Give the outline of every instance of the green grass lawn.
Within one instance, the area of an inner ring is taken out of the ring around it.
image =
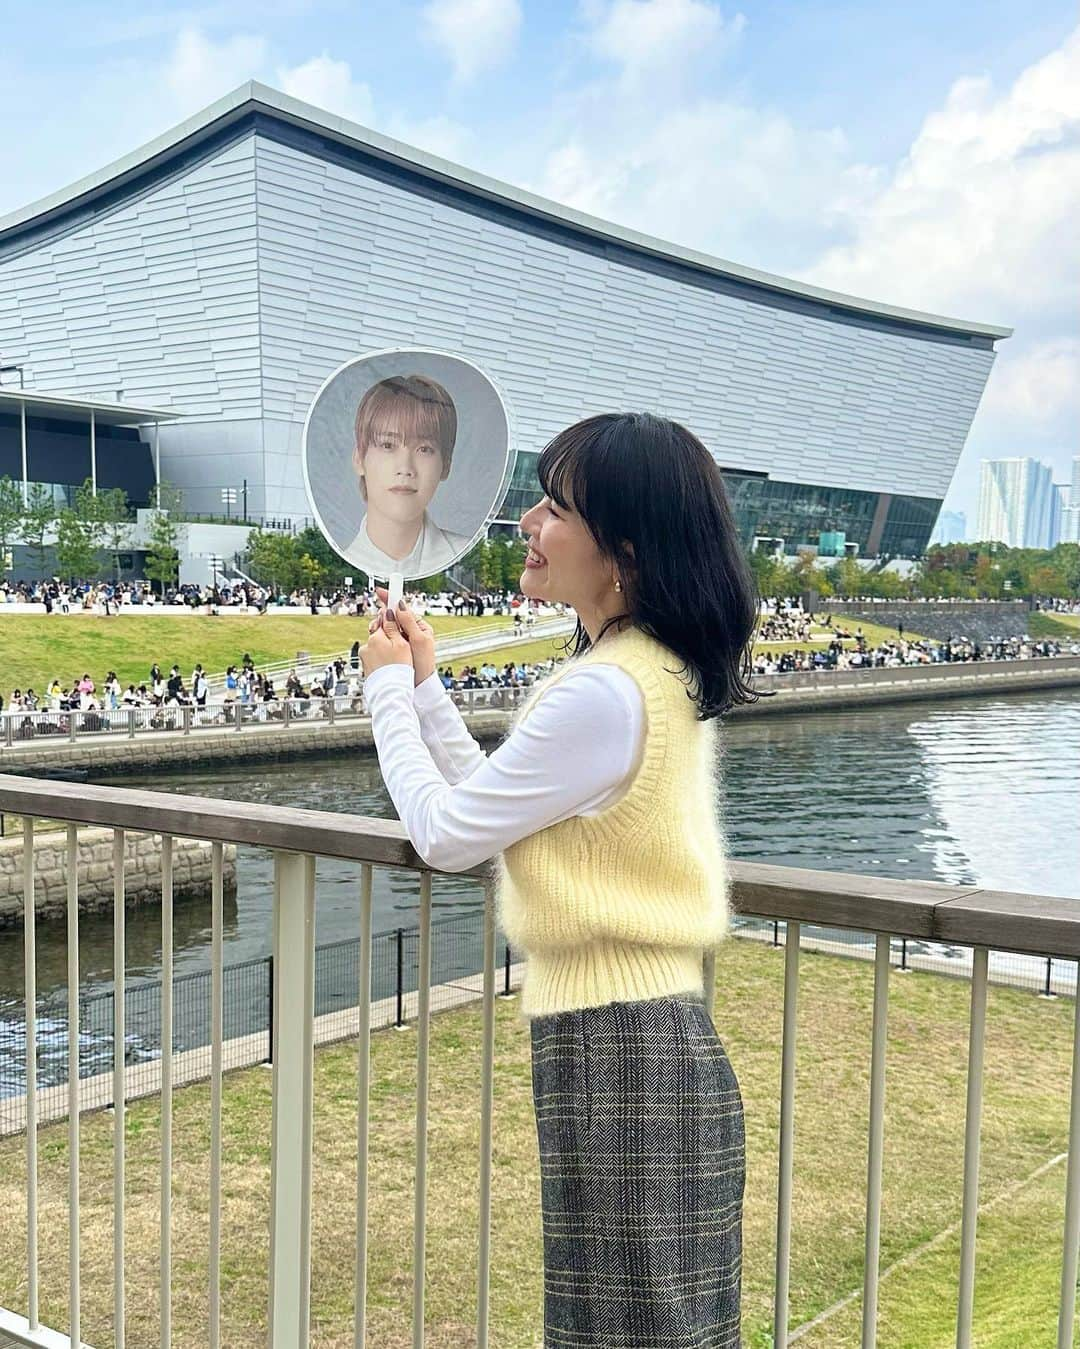
[[[113,668],[123,684],[144,682],[155,659],[166,674],[172,663],[179,663],[186,682],[195,661],[201,661],[209,674],[223,672],[229,664],[239,664],[244,652],[250,653],[257,666],[293,658],[300,649],[317,656],[348,649],[355,640],[367,641],[367,620],[345,616],[277,615],[272,609],[265,614],[241,617],[183,616],[18,616],[0,615],[0,689],[6,700],[14,688],[32,687],[40,694],[55,675],[65,686],[88,670],[97,683]],[[437,633],[458,633],[508,625],[509,619],[489,615],[482,618],[434,617],[431,621]]]
[[[993,986],[989,990],[978,1248],[974,1340],[983,1349],[1040,1349],[1054,1342],[1063,1219],[1064,1166],[1059,1163],[1025,1186],[1013,1187],[1066,1150],[1073,1004]],[[919,973],[891,978],[881,1266],[903,1264],[880,1284],[880,1349],[946,1349],[955,1339],[969,988],[965,981]],[[799,1000],[791,1282],[791,1327],[803,1324],[862,1286],[872,975],[870,964],[809,953],[803,955]],[[478,1005],[433,1018],[430,1096],[426,1324],[431,1349],[460,1349],[475,1342],[477,1177],[481,1013]],[[744,1335],[748,1349],[770,1346],[776,1203],[783,954],[755,942],[731,940],[718,955],[716,1023],[740,1080],[747,1120],[748,1172],[744,1226]],[[542,1264],[537,1146],[531,1100],[528,1032],[513,1001],[497,1003],[493,1219],[492,1344],[502,1349],[530,1349],[541,1344]],[[387,1349],[410,1345],[416,1033],[387,1030],[372,1039],[369,1343]],[[356,1167],[356,1045],[345,1044],[316,1052],[312,1345],[350,1346]],[[226,1077],[224,1092],[223,1343],[238,1347],[265,1343],[270,1073],[257,1068]],[[174,1344],[206,1343],[208,1089],[201,1085],[176,1092],[174,1151]],[[153,1100],[130,1106],[127,1121],[127,1266],[129,1343],[157,1342],[159,1110]],[[111,1117],[99,1114],[82,1123],[84,1337],[102,1349],[111,1344]],[[66,1296],[66,1132],[61,1124],[40,1131],[42,1313],[46,1323],[63,1328]],[[24,1307],[25,1167],[22,1139],[0,1142],[0,1306]],[[799,1340],[804,1349],[854,1349],[859,1344],[860,1298]]]
[[[525,638],[511,639],[508,643],[449,663],[457,674],[465,664],[479,666],[489,659],[499,667],[512,657],[519,662],[536,662],[563,655],[563,645],[566,641],[566,635],[537,641],[529,641]],[[787,651],[811,651],[826,646],[830,638],[825,636],[811,641],[772,641],[755,644],[776,657]],[[898,635],[895,630],[873,623],[861,623],[863,633],[871,647],[884,640],[895,640]],[[843,640],[844,649],[854,649],[857,644],[854,638]],[[853,630],[858,624],[853,620],[841,619],[841,624]],[[905,637],[915,639],[917,634],[905,633]]]
[[[274,614],[272,610],[266,614],[241,617],[177,616],[0,616],[0,689],[6,700],[13,689],[33,687],[40,695],[55,674],[66,687],[88,670],[97,683],[113,668],[124,686],[146,680],[155,659],[166,674],[172,663],[179,664],[186,680],[195,661],[201,661],[209,674],[219,673],[249,652],[257,666],[294,658],[301,649],[316,657],[349,648],[354,640],[367,640],[367,621],[349,617]],[[566,636],[533,641],[515,637],[476,654],[449,661],[457,674],[465,664],[478,666],[489,659],[498,666],[510,659],[532,663],[562,654]],[[507,627],[511,620],[490,615],[483,618],[434,617],[430,620],[438,635]],[[864,622],[862,631],[871,644],[896,637],[895,630]],[[821,643],[773,642],[761,644],[772,654],[813,648]]]
[[[1028,632],[1034,639],[1057,638],[1072,642],[1080,640],[1080,614],[1048,613],[1040,611],[1031,611],[1028,623]]]

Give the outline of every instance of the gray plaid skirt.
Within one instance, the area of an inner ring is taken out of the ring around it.
[[[687,996],[617,1003],[531,1019],[532,1073],[541,1170],[544,1264],[544,1349],[737,1349],[740,1343],[741,1227],[745,1171],[743,1107],[736,1078],[702,1000]]]

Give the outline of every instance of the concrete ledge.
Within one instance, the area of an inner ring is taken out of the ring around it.
[[[39,774],[57,770],[99,776],[142,773],[159,766],[215,762],[286,761],[375,748],[369,718],[356,716],[335,720],[251,725],[239,732],[232,728],[194,728],[190,734],[162,731],[130,738],[124,733],[101,733],[86,741],[33,741],[0,748],[0,772]],[[775,695],[732,710],[735,717],[777,715],[871,705],[1080,686],[1080,655],[1026,660],[766,676],[753,681],[761,691],[775,690]],[[509,731],[515,712],[486,709],[463,714],[475,737],[482,742],[498,741]]]
[[[113,908],[113,830],[93,827],[80,829],[77,844],[78,896],[80,913]],[[68,850],[64,831],[34,834],[35,912],[38,916],[59,917],[67,913]],[[162,871],[161,863],[162,843],[160,835],[128,832],[124,844],[125,905],[160,903]],[[208,894],[211,888],[212,845],[201,840],[177,836],[173,845],[173,900]],[[14,836],[0,839],[0,927],[23,922],[24,913],[23,844],[21,830]],[[236,845],[223,844],[223,875],[226,894],[236,890]]]

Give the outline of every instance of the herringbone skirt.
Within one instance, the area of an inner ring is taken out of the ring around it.
[[[617,1003],[531,1019],[532,1073],[541,1169],[544,1263],[544,1349],[737,1349],[740,1343],[741,1225],[745,1170],[743,1110],[737,1080],[701,999],[680,997]]]

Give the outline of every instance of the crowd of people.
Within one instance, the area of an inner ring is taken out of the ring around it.
[[[361,616],[375,611],[375,596],[371,588],[344,588],[276,590],[247,580],[223,579],[216,585],[185,584],[166,588],[163,594],[155,592],[146,581],[67,583],[55,578],[43,582],[0,580],[0,614],[6,606],[39,606],[47,613],[91,613],[105,616],[134,611],[187,609],[208,613],[230,610],[263,614],[277,609],[300,610],[308,613]],[[407,596],[418,612],[462,617],[494,614],[515,618],[515,630],[531,627],[534,617],[533,607],[524,603],[521,596],[511,591],[478,590],[427,595],[416,591]],[[562,612],[562,606],[555,606],[550,612]]]
[[[753,662],[753,674],[766,675],[828,670],[869,669],[958,662],[1014,660],[1068,654],[1060,641],[1011,638],[981,642],[964,639],[943,641],[890,639],[869,645],[860,626],[853,635],[857,643],[854,648],[845,648],[840,636],[833,637],[825,647],[818,646],[811,650],[789,650],[776,655],[763,651],[756,653]]]
[[[185,673],[177,662],[165,667],[155,661],[141,680],[123,685],[113,669],[97,679],[89,672],[53,678],[40,687],[15,688],[6,702],[0,693],[0,715],[16,719],[23,735],[64,728],[58,718],[79,711],[88,730],[98,718],[130,709],[147,710],[144,724],[169,727],[186,707],[195,724],[235,722],[234,706],[253,719],[323,716],[364,710],[359,638],[348,653],[317,671],[292,668],[287,675],[258,668],[247,651],[221,676],[212,677],[198,661]],[[895,638],[870,643],[859,624],[852,628],[835,615],[808,615],[796,604],[776,599],[763,602],[752,672],[767,675],[813,671],[886,668],[920,664],[1023,659],[1064,654],[1070,649],[1059,641],[1016,638],[989,641],[904,639],[902,627]],[[432,596],[410,591],[405,597],[415,613],[501,614],[512,617],[515,638],[530,632],[538,617],[554,612],[506,591]],[[509,660],[437,669],[440,680],[451,693],[522,688],[549,674],[564,657],[559,653],[544,661]],[[32,586],[3,584],[7,602],[34,602],[54,588],[53,604],[122,607],[139,603],[140,583],[65,588],[54,582]],[[352,613],[365,618],[377,612],[376,594],[364,588],[349,596]],[[341,598],[296,591],[283,598],[290,604],[305,602],[320,608]],[[1054,600],[1041,606],[1049,612],[1078,613],[1080,604]],[[767,643],[797,644],[782,652],[770,653]],[[177,592],[191,600],[206,593],[190,587]],[[263,603],[266,593],[243,597]]]
[[[6,703],[0,692],[0,716],[14,720],[22,737],[67,729],[66,713],[81,712],[80,727],[90,731],[108,727],[107,715],[130,710],[147,710],[138,723],[153,728],[174,727],[188,707],[192,724],[235,723],[237,705],[245,718],[264,720],[363,712],[363,674],[360,667],[360,642],[358,637],[347,655],[328,662],[321,670],[292,668],[284,677],[258,667],[248,651],[213,680],[199,660],[185,673],[178,664],[163,666],[154,661],[144,679],[123,685],[114,669],[95,679],[88,669],[65,680],[55,676],[40,687],[15,688]],[[442,684],[451,692],[525,687],[548,674],[558,658],[545,661],[509,660],[500,664],[463,665],[459,673],[449,664],[437,670]],[[489,611],[515,612],[515,632],[531,629],[535,620],[534,606],[509,594],[459,596],[465,603],[456,608],[481,615]],[[434,608],[430,597],[413,592],[405,597],[417,614],[445,611],[437,599]],[[360,615],[371,616],[378,610],[373,591],[356,596]],[[452,596],[446,596],[446,604],[453,612]]]

